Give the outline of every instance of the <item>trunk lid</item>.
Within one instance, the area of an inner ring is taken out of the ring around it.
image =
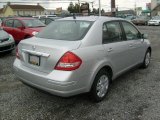
[[[21,61],[24,66],[44,72],[48,73],[52,71],[61,57],[68,51],[72,51],[73,50],[78,49],[81,44],[81,41],[67,41],[57,40],[47,39],[32,37],[32,38],[22,41],[19,45],[19,53],[21,57]],[[34,62],[38,62],[39,64],[34,63]]]

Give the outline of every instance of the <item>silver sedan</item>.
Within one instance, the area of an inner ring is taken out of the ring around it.
[[[16,55],[17,57],[14,62],[14,69],[15,73],[18,78],[25,83],[35,87],[51,93],[55,95],[66,97],[86,92],[90,93],[91,98],[96,101],[100,101],[104,99],[108,91],[111,81],[117,78],[121,74],[138,65],[144,68],[147,68],[150,62],[151,54],[151,48],[150,43],[146,35],[141,33],[133,24],[125,20],[117,18],[90,16],[90,17],[72,17],[60,19],[53,22],[43,30],[34,37],[21,41],[18,46]]]

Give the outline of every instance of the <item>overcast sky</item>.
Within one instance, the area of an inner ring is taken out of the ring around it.
[[[67,9],[68,6],[70,1],[75,2],[79,1],[77,0],[78,1],[74,0],[55,0],[57,1],[53,0],[0,0],[0,2],[7,2],[5,1],[16,2],[27,2],[27,4],[36,4],[38,2],[43,6],[46,8],[52,9],[56,9],[58,7],[62,7],[63,9]],[[145,8],[146,3],[148,3],[152,1],[150,0],[116,0],[116,6],[120,9],[134,9],[136,4],[137,7],[143,7],[144,10]],[[109,11],[110,9],[110,1],[112,0],[101,0],[101,4],[103,9],[105,9],[105,11]],[[93,5],[96,9],[98,6],[98,0],[79,0],[82,2],[86,1],[87,2],[93,2]],[[1,7],[5,4],[1,3],[0,3],[0,7]],[[22,4],[24,3],[19,3]],[[91,8],[91,5],[90,6]]]

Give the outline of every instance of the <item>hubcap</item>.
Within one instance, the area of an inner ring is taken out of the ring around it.
[[[145,65],[148,66],[150,62],[150,56],[151,58],[150,53],[149,51],[146,55],[145,60]]]
[[[98,81],[96,91],[97,89],[97,95],[100,97],[104,97],[108,90],[109,85],[109,81],[108,76],[104,75],[103,76],[102,75]]]

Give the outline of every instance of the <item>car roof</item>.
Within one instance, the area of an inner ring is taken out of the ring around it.
[[[89,21],[94,21],[92,22],[99,20],[104,20],[108,21],[115,20],[124,20],[121,18],[112,17],[100,16],[75,16],[75,19],[72,17],[66,17],[58,20],[80,20]]]
[[[28,17],[13,17],[11,18],[7,18],[6,20],[10,19],[14,19],[23,20],[35,19],[36,18]]]

